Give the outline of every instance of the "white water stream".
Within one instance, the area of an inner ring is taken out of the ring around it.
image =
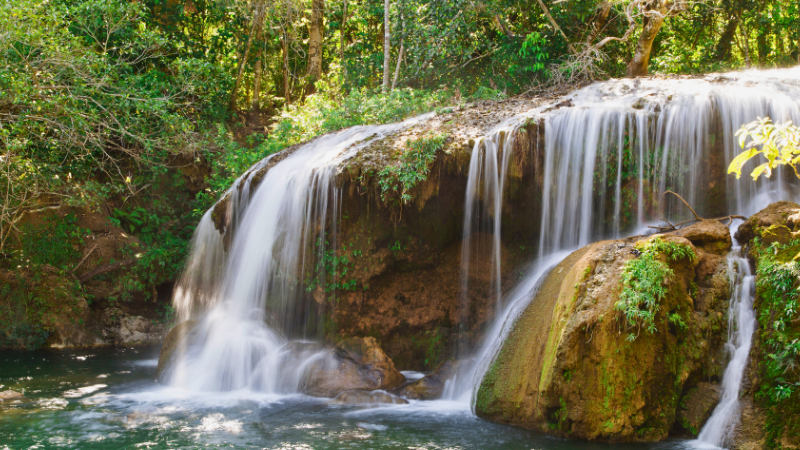
[[[752,214],[772,201],[800,198],[800,186],[781,172],[755,183],[746,176],[737,181],[723,173],[729,162],[741,151],[733,134],[740,126],[761,116],[800,123],[800,69],[796,69],[738,73],[707,79],[615,80],[591,85],[557,102],[569,101],[567,106],[539,108],[503,123],[477,143],[473,151],[466,196],[462,255],[463,293],[466,300],[472,233],[491,233],[492,288],[497,314],[471,364],[464,364],[454,380],[448,381],[446,399],[469,402],[519,314],[526,308],[545,274],[571,251],[599,239],[641,233],[663,214],[672,221],[689,215],[674,199],[661,199],[664,190],[678,191],[701,215]],[[244,388],[266,392],[295,392],[305,363],[284,364],[286,333],[311,338],[307,325],[319,315],[299,301],[301,277],[335,241],[335,219],[338,209],[338,192],[333,183],[338,164],[369,142],[410,125],[409,121],[400,124],[353,128],[322,137],[304,145],[271,168],[255,187],[252,175],[272,162],[269,158],[256,165],[229,190],[228,217],[235,232],[227,250],[209,210],[198,227],[186,271],[176,291],[175,302],[181,319],[201,318],[196,345],[172,372],[171,384],[201,391],[223,391]],[[530,207],[540,209],[538,255],[523,281],[503,295],[501,257],[502,206],[516,131],[528,119],[537,121],[544,133],[542,201]],[[753,276],[744,276],[731,312],[738,332],[731,335],[734,358],[725,373],[725,396],[700,438],[721,445],[738,417],[738,388],[746,358],[743,316],[739,305],[747,305]],[[334,227],[327,239],[323,234],[329,221]]]
[[[701,215],[752,214],[774,201],[800,198],[800,188],[794,179],[777,170],[774,177],[753,182],[746,174],[740,181],[724,174],[729,162],[741,151],[735,133],[742,125],[761,117],[770,117],[776,122],[800,122],[800,68],[785,70],[751,71],[704,79],[644,80],[615,80],[591,85],[567,97],[572,106],[554,109],[550,106],[533,110],[522,118],[543,121],[545,146],[544,176],[538,262],[516,289],[500,300],[501,307],[472,363],[463,365],[454,379],[449,381],[445,398],[472,402],[484,375],[520,313],[526,308],[543,276],[569,252],[597,240],[646,233],[649,226],[663,216],[674,222],[690,215],[672,197],[662,201],[663,191],[674,190],[690,202]],[[503,194],[486,186],[504,186],[510,148],[487,144],[481,152],[480,142],[473,152],[466,200],[462,273],[468,274],[470,260],[468,239],[474,228],[470,216],[483,198],[484,208],[493,210],[494,246],[492,250],[496,285],[500,286],[500,216]],[[720,446],[738,417],[738,388],[725,388],[726,396],[701,438]],[[739,350],[726,371],[725,386],[739,385],[749,349],[749,342],[730,342]],[[731,307],[731,320],[746,320],[747,300],[740,301],[748,287],[737,284],[738,299]],[[723,170],[724,187],[714,186],[712,170]],[[730,322],[734,338],[747,333],[742,324]],[[492,184],[484,182],[483,197],[476,192],[487,173],[492,173]],[[485,141],[496,142],[499,129]],[[752,285],[752,275],[741,280]],[[521,117],[508,124],[522,123]],[[626,191],[635,195],[625,199]]]
[[[699,442],[723,448],[728,444],[733,432],[741,417],[739,396],[757,323],[753,303],[755,292],[755,277],[751,270],[749,261],[741,252],[741,247],[735,245],[728,257],[728,272],[731,280],[732,292],[729,309],[728,340],[725,348],[731,354],[731,359],[723,374],[721,400],[697,437]],[[739,224],[731,228],[734,233]]]
[[[355,127],[323,136],[301,146],[265,173],[256,187],[253,183],[254,175],[272,161],[270,157],[255,166],[228,190],[227,213],[235,232],[227,252],[221,235],[215,228],[212,209],[206,213],[197,229],[186,271],[176,290],[175,303],[181,319],[201,318],[193,344],[169,372],[169,384],[199,391],[226,391],[242,389],[273,393],[296,392],[306,365],[318,356],[312,353],[288,356],[285,333],[302,338],[313,337],[319,314],[301,301],[303,277],[309,267],[317,267],[327,248],[336,248],[336,220],[331,220],[330,235],[324,235],[329,219],[338,217],[339,192],[333,184],[339,163],[353,155],[365,145],[428,117],[422,116],[398,124]],[[318,271],[317,277],[324,278],[324,271]],[[318,283],[323,286],[326,280],[317,278]]]

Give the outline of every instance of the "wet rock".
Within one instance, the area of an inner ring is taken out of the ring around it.
[[[306,365],[299,388],[300,392],[313,396],[332,398],[345,391],[363,391],[386,390],[396,388],[406,379],[396,370],[391,362],[374,342],[372,338],[372,342],[361,342],[359,346],[352,342],[349,348],[325,346],[321,344],[296,342],[289,343],[285,348],[291,356],[287,363],[291,364],[291,357]],[[359,353],[364,350],[366,354]]]
[[[683,229],[677,231],[674,234],[688,239],[694,246],[702,249],[707,252],[719,255],[725,255],[731,249],[732,243],[730,233],[730,229],[717,220],[703,220]]]
[[[15,391],[11,390],[7,390],[3,391],[0,391],[0,401],[4,401],[15,400],[25,398],[24,394],[20,392]]]
[[[475,412],[483,418],[574,438],[615,442],[660,440],[666,438],[676,422],[681,395],[717,370],[716,358],[726,339],[726,316],[729,294],[725,259],[715,253],[730,246],[730,238],[716,224],[706,223],[694,228],[685,237],[674,234],[661,236],[664,241],[691,249],[698,257],[674,260],[662,254],[657,257],[669,266],[673,274],[664,282],[665,294],[654,317],[655,332],[628,326],[616,306],[620,296],[623,272],[629,261],[642,256],[631,251],[630,241],[608,241],[595,243],[571,254],[547,275],[529,306],[523,311],[485,376],[477,393]],[[703,280],[698,277],[698,263],[706,259]],[[696,247],[687,237],[695,238]]]
[[[443,393],[446,381],[453,378],[459,366],[459,362],[449,360],[441,363],[434,372],[401,388],[397,394],[408,399],[421,400],[431,400],[441,398]]]
[[[793,202],[783,201],[771,204],[767,207],[752,216],[740,226],[734,237],[742,244],[748,242],[757,236],[761,236],[762,232],[775,225],[780,225],[784,226],[791,232],[800,231],[800,205]],[[775,240],[780,239],[782,234],[784,234],[783,230],[774,230],[769,235],[775,235]]]
[[[701,382],[684,397],[681,403],[682,407],[678,413],[677,427],[686,434],[692,437],[696,437],[699,433],[705,423],[712,414],[714,409],[721,399],[721,388],[719,384],[713,383]]]
[[[372,392],[362,391],[347,391],[341,393],[334,398],[331,402],[345,404],[364,404],[368,405],[379,404],[408,404],[408,401],[402,398],[395,396],[383,391],[376,391]]]
[[[405,382],[405,377],[397,371],[392,360],[387,356],[377,342],[375,338],[371,337],[354,337],[341,342],[340,347],[346,350],[358,360],[360,364],[368,366],[374,371],[379,373],[381,377],[383,387],[390,389],[399,386]]]
[[[174,359],[185,351],[189,336],[196,329],[197,322],[193,320],[189,320],[181,323],[172,328],[167,335],[160,351],[157,369],[157,379],[161,380],[166,370]]]
[[[140,316],[130,316],[120,308],[111,307],[103,310],[100,314],[100,322],[102,326],[104,335],[106,340],[117,345],[132,345],[155,344],[161,342],[166,334],[166,330],[163,324],[152,321]]]

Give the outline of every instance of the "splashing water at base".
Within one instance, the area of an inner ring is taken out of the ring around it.
[[[316,324],[323,313],[314,305],[304,304],[301,282],[310,270],[317,266],[328,248],[336,248],[336,225],[340,195],[334,183],[339,164],[354,155],[363,147],[431,116],[423,115],[401,123],[377,126],[358,126],[320,137],[297,148],[271,167],[273,156],[264,160],[235,182],[221,202],[205,214],[198,228],[185,274],[176,290],[175,303],[182,319],[201,317],[190,343],[166,374],[169,384],[197,391],[227,391],[245,388],[261,392],[296,393],[307,363],[323,356],[317,352],[292,352],[287,346],[287,337],[307,338],[318,334],[321,327]],[[317,282],[324,286],[324,274],[318,274]],[[224,237],[218,230],[221,215],[223,223]]]

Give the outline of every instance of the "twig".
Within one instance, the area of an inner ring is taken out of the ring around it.
[[[98,247],[95,243],[90,250],[86,254],[72,270],[72,271],[69,272],[74,274],[74,273],[85,261]]]
[[[699,220],[703,220],[688,203],[685,199],[678,194],[670,190],[667,190],[661,195],[672,194],[679,198],[689,209],[694,215],[696,220],[701,221]]]
[[[82,283],[86,283],[90,279],[98,275],[116,270],[123,267],[130,266],[136,263],[136,259],[128,259],[97,267],[91,271],[77,278]]]

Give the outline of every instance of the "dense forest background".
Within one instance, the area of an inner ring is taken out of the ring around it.
[[[138,237],[137,247],[130,249],[130,275],[114,293],[122,299],[139,294],[156,296],[155,286],[175,278],[181,269],[193,228],[200,215],[253,163],[288,146],[327,132],[358,124],[390,122],[433,109],[470,101],[497,100],[519,95],[538,95],[610,77],[701,73],[751,67],[784,67],[800,62],[800,13],[796,0],[533,0],[384,0],[307,0],[19,0],[0,5],[0,269],[34,269],[44,264],[71,273],[82,263],[78,244],[89,233],[69,216],[69,208],[104,209],[117,226]],[[18,319],[20,311],[4,311],[0,322],[35,322],[26,308],[27,319]],[[29,221],[30,214],[53,210],[60,213],[59,220]],[[192,169],[202,182],[197,186],[186,186],[186,171]]]

